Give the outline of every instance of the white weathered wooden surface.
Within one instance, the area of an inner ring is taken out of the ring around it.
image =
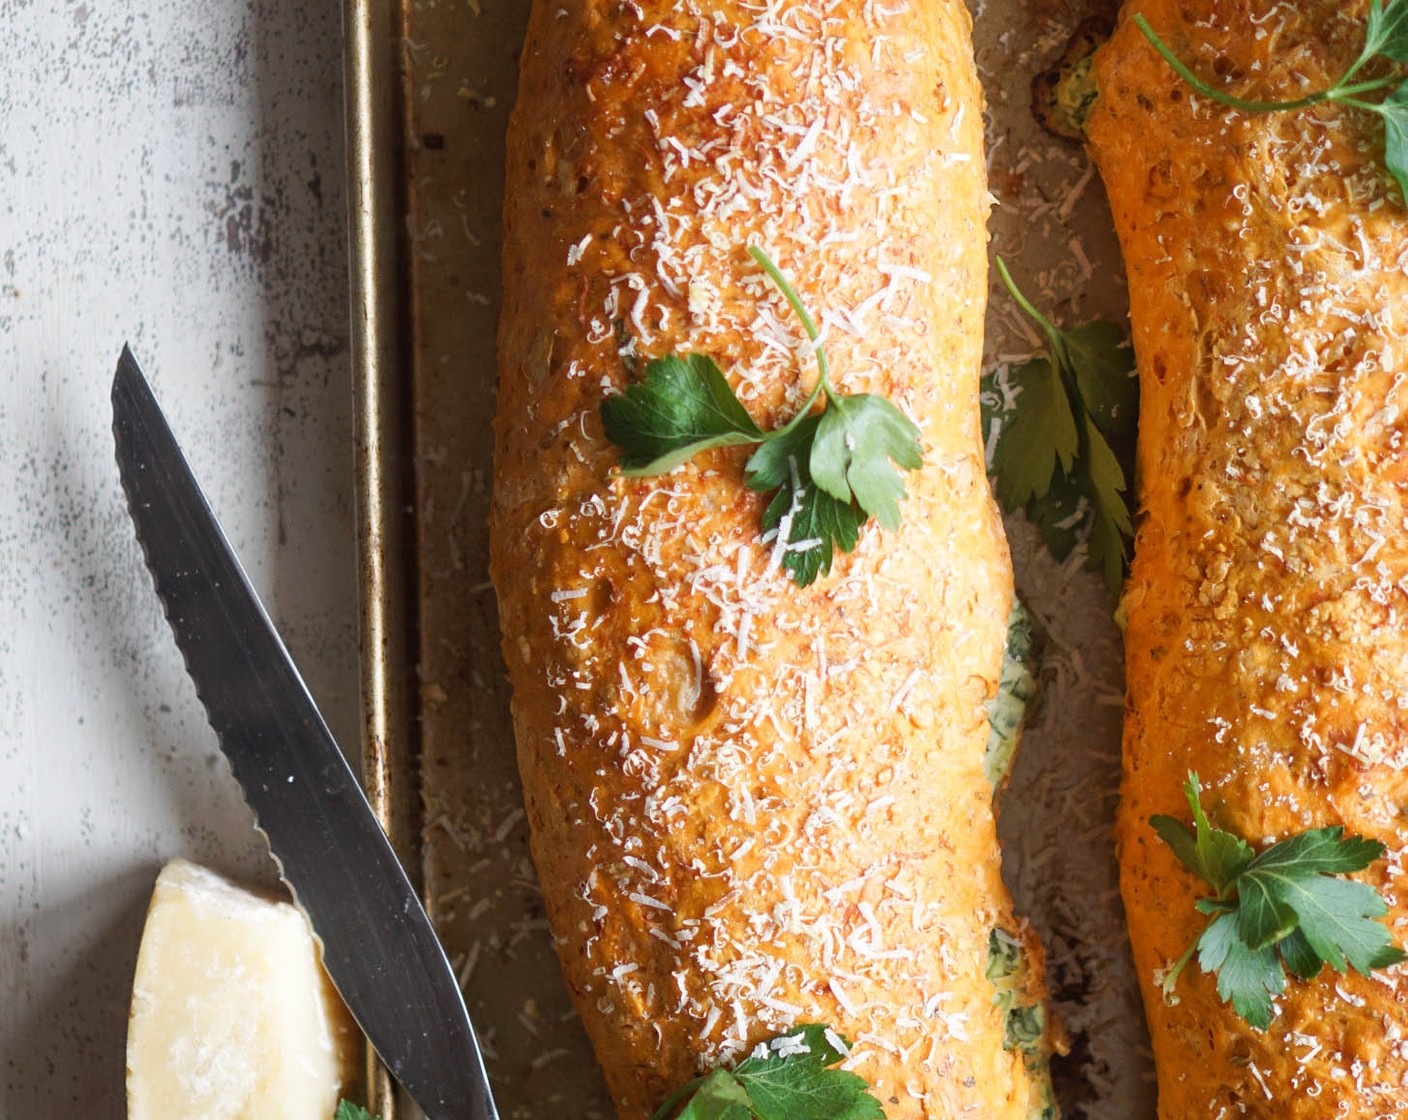
[[[344,170],[339,4],[251,0],[0,0],[6,63],[0,70],[0,1117],[123,1117],[125,1006],[146,899],[159,864],[177,853],[245,874],[267,874],[264,857],[165,627],[128,524],[112,455],[108,387],[120,345],[130,340],[211,498],[342,741],[357,734],[350,385],[347,366]]]

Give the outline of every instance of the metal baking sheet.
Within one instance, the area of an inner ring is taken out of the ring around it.
[[[465,990],[505,1116],[606,1120],[613,1112],[561,980],[529,859],[487,552],[504,132],[514,96],[528,0],[348,0],[355,306],[358,310],[359,486],[362,514],[367,774],[397,845],[422,868],[425,898]],[[1004,805],[1005,874],[1047,947],[1050,983],[1074,1045],[1055,1073],[1067,1116],[1107,1120],[1153,1116],[1150,1059],[1123,927],[1110,829],[1120,768],[1121,652],[1110,601],[1096,576],[1048,557],[1021,516],[1007,519],[1019,591],[1047,630],[1043,703],[1027,734]],[[1083,151],[1040,132],[1028,110],[1030,81],[1053,62],[1080,19],[1109,11],[1101,0],[971,0],[978,54],[986,88],[993,247],[1058,320],[1125,315],[1122,275],[1103,191]],[[1028,357],[1040,341],[997,286],[989,306],[987,365]]]

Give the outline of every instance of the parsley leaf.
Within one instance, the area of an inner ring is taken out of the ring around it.
[[[1286,967],[1296,976],[1303,980],[1313,979],[1321,970],[1323,966],[1321,960],[1307,940],[1303,932],[1297,929],[1290,934],[1280,943],[1279,948]]]
[[[1200,802],[1201,788],[1197,775],[1191,773],[1184,789],[1193,817],[1195,833],[1176,818],[1160,815],[1152,817],[1150,822],[1159,836],[1167,843],[1186,868],[1207,882],[1220,897],[1253,860],[1253,852],[1247,844],[1230,832],[1215,828],[1210,824]]]
[[[810,471],[811,449],[823,414],[811,413],[778,431],[774,437],[759,445],[747,461],[745,469],[745,483],[752,489],[762,492],[769,492],[792,484],[795,471]]]
[[[1401,1],[1386,6],[1379,0],[1372,0],[1367,22],[1365,47],[1360,57],[1382,56],[1400,62],[1408,62],[1408,4]]]
[[[750,1120],[751,1114],[748,1092],[728,1071],[718,1070],[704,1078],[696,1091],[679,1115],[678,1120]]]
[[[1128,556],[1125,540],[1134,535],[1129,510],[1123,495],[1127,487],[1124,472],[1114,452],[1088,413],[1083,417],[1083,473],[1094,508],[1087,545],[1091,564],[1097,563],[1102,567],[1107,585],[1113,595],[1118,596]]]
[[[1197,942],[1199,965],[1205,973],[1217,975],[1217,992],[1224,1002],[1230,1001],[1238,1014],[1252,1026],[1263,1030],[1268,1027],[1274,1013],[1272,998],[1284,991],[1286,980],[1282,965],[1273,948],[1250,949],[1238,935],[1236,915],[1224,912],[1207,926]]]
[[[1062,333],[1065,349],[1081,399],[1091,417],[1106,436],[1114,440],[1134,436],[1137,421],[1138,381],[1133,374],[1134,360],[1125,331],[1115,322],[1096,320]]]
[[[985,425],[997,428],[990,465],[999,502],[1009,513],[1022,508],[1041,530],[1050,552],[1063,561],[1082,537],[1087,541],[1087,567],[1102,572],[1112,594],[1119,595],[1133,529],[1126,493],[1128,486],[1123,459],[1132,458],[1138,403],[1138,384],[1124,331],[1115,323],[1096,321],[1063,332],[1038,311],[1018,289],[1001,257],[996,262],[999,275],[1017,303],[1041,328],[1049,340],[1049,356],[1014,365],[1007,370],[1006,386],[1015,401],[1009,409],[1000,409],[1001,387],[993,377],[984,388]]]
[[[835,552],[855,549],[861,527],[871,515],[890,531],[898,528],[905,487],[899,472],[917,469],[922,461],[919,427],[889,400],[872,394],[840,394],[831,387],[828,363],[815,324],[792,286],[760,248],[750,246],[749,253],[775,283],[800,320],[814,348],[820,377],[797,413],[781,427],[762,431],[739,401],[715,362],[705,354],[669,355],[647,363],[642,380],[602,402],[600,410],[605,434],[620,450],[620,466],[627,475],[654,475],[672,470],[705,449],[738,445],[755,445],[744,471],[749,488],[772,495],[761,520],[765,535],[776,531],[782,567],[803,587],[830,570]],[[824,394],[827,407],[818,414],[811,409]]]
[[[1372,887],[1362,882],[1325,876],[1287,878],[1281,888],[1299,920],[1299,929],[1311,949],[1334,970],[1344,972],[1347,966],[1364,975],[1376,968],[1385,968],[1405,958],[1404,954],[1394,945],[1390,931],[1379,919],[1387,913],[1387,904]]]
[[[859,1075],[832,1068],[846,1056],[847,1043],[824,1025],[806,1024],[761,1044],[732,1070],[717,1070],[693,1080],[671,1095],[654,1114],[652,1120],[666,1120],[673,1115],[679,1120],[883,1120],[883,1108]]]
[[[1357,837],[1345,839],[1339,826],[1308,831],[1279,842],[1253,860],[1239,880],[1239,893],[1244,900],[1238,930],[1244,941],[1257,946],[1271,944],[1298,927],[1310,948],[1335,970],[1344,971],[1347,962],[1362,974],[1400,959],[1386,927],[1376,920],[1387,912],[1386,904],[1374,889],[1365,883],[1330,877],[1362,870],[1385,854],[1383,844]]]
[[[1018,509],[1047,492],[1059,462],[1062,474],[1069,475],[1078,450],[1079,436],[1069,398],[1049,359],[1037,358],[1012,367],[1008,375],[1008,385],[1015,392],[1017,406],[1009,422],[1002,427],[997,445],[1000,455],[996,481],[996,492],[1005,509]]]
[[[1193,816],[1193,829],[1169,816],[1150,817],[1150,824],[1184,866],[1208,884],[1215,894],[1196,901],[1196,909],[1213,919],[1163,979],[1164,997],[1171,999],[1176,981],[1195,950],[1204,973],[1217,973],[1217,991],[1251,1026],[1265,1030],[1274,1016],[1273,998],[1286,988],[1286,969],[1302,981],[1312,979],[1327,965],[1341,973],[1350,967],[1364,975],[1408,959],[1380,919],[1387,913],[1387,904],[1371,885],[1337,877],[1363,870],[1386,854],[1382,843],[1360,837],[1345,837],[1341,826],[1308,830],[1281,840],[1257,855],[1240,837],[1211,825],[1201,804],[1201,788],[1196,774],[1190,773],[1184,788]]]
[[[816,485],[810,474],[808,463],[793,457],[788,460],[790,480],[778,490],[764,512],[762,523],[766,535],[775,531],[779,535],[774,547],[780,554],[782,567],[791,574],[798,585],[806,586],[830,571],[835,550],[850,551],[856,546],[863,517],[852,502],[842,502]]]
[[[767,1054],[759,1055],[757,1050],[734,1069],[733,1075],[745,1088],[755,1114],[762,1120],[827,1120],[840,1114],[852,1119],[861,1115],[884,1116],[878,1102],[866,1092],[866,1081],[855,1073],[827,1068],[841,1061],[846,1055],[827,1039],[825,1026],[809,1024],[767,1044]],[[806,1052],[792,1054],[797,1039],[806,1047]],[[792,1055],[779,1058],[780,1052]]]
[[[369,1111],[343,1098],[338,1104],[334,1120],[374,1120]]]
[[[1085,496],[1085,488],[1082,481],[1072,476],[1057,475],[1041,501],[1028,503],[1027,516],[1035,522],[1049,551],[1059,561],[1064,561],[1088,534],[1090,518],[1090,505]]]
[[[1402,72],[1355,82],[1355,78],[1364,67],[1377,60],[1408,64],[1408,0],[1372,0],[1365,27],[1365,42],[1358,57],[1331,87],[1286,101],[1255,101],[1225,93],[1200,78],[1166,45],[1141,14],[1133,16],[1133,23],[1184,82],[1206,97],[1243,112],[1262,113],[1299,110],[1324,102],[1334,102],[1378,115],[1385,123],[1385,166],[1398,185],[1406,203],[1408,199],[1408,94]],[[1361,95],[1392,87],[1397,87],[1381,102],[1366,101]]]
[[[866,514],[875,516],[885,528],[896,530],[900,524],[899,501],[905,497],[905,487],[894,466],[907,470],[916,469],[922,462],[918,427],[887,399],[869,394],[835,397],[821,417],[811,452],[810,465],[813,481],[839,502],[849,503],[853,500]]]
[[[1371,107],[1383,119],[1385,127],[1385,165],[1398,183],[1405,197],[1408,198],[1408,82],[1403,82],[1383,101]],[[1399,0],[1395,7],[1408,11],[1408,0]]]
[[[739,401],[713,359],[693,353],[686,358],[670,355],[647,363],[643,380],[602,402],[601,415],[607,437],[621,449],[620,462],[625,473],[636,475],[665,473],[708,448],[757,442],[763,434]]]

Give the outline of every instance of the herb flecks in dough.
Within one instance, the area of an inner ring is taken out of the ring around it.
[[[1380,116],[1385,125],[1385,165],[1408,201],[1408,79],[1398,67],[1393,74],[1360,81],[1353,80],[1371,63],[1382,60],[1395,64],[1408,63],[1408,0],[1372,0],[1366,24],[1364,45],[1358,57],[1332,86],[1295,99],[1283,101],[1248,100],[1216,89],[1193,72],[1157,34],[1142,15],[1135,15],[1132,21],[1186,84],[1205,96],[1244,113],[1292,112],[1324,102],[1335,102]],[[1390,88],[1391,92],[1381,101],[1367,101],[1362,95]]]
[[[849,1043],[825,1025],[806,1024],[758,1045],[751,1054],[731,1070],[717,1070],[693,1080],[672,1094],[657,1110],[651,1120],[808,1120],[883,1120],[883,1108],[861,1076],[833,1067],[847,1056]]]
[[[985,775],[992,787],[995,800],[1006,783],[1024,726],[1036,704],[1040,693],[1040,685],[1036,674],[1040,658],[1038,634],[1034,618],[1018,597],[1014,597],[1009,619],[998,693],[987,703],[990,731],[983,763]]]
[[[775,283],[800,320],[816,356],[819,378],[796,414],[785,425],[765,431],[756,426],[715,362],[706,355],[666,356],[647,363],[642,380],[602,402],[601,414],[606,435],[619,450],[623,473],[640,476],[663,474],[709,448],[751,444],[756,448],[746,463],[745,482],[750,488],[773,495],[761,520],[765,540],[775,541],[782,567],[803,587],[830,571],[835,552],[855,549],[861,528],[872,515],[887,529],[898,529],[905,488],[899,472],[917,469],[922,461],[918,427],[890,401],[872,394],[839,394],[831,385],[829,365],[816,326],[793,287],[761,249],[750,246],[749,253]],[[811,410],[824,394],[827,408],[817,413]]]
[[[1137,426],[1138,390],[1133,357],[1122,329],[1115,323],[1098,320],[1063,332],[1033,306],[1016,286],[1003,259],[995,260],[999,274],[1012,297],[1048,338],[1048,355],[1009,368],[1006,382],[1014,403],[1005,413],[999,403],[1006,397],[993,374],[986,376],[983,395],[985,430],[999,423],[989,460],[1000,504],[1011,513],[1021,508],[1040,529],[1050,552],[1063,561],[1083,536],[1086,541],[1088,568],[1102,572],[1113,596],[1119,594],[1128,554],[1126,543],[1133,533],[1122,457],[1129,458]]]
[[[1217,975],[1217,991],[1251,1026],[1265,1030],[1274,1016],[1273,997],[1286,989],[1286,969],[1302,980],[1312,979],[1327,965],[1342,973],[1350,966],[1363,975],[1408,959],[1379,918],[1387,913],[1387,904],[1371,885],[1341,877],[1364,869],[1385,855],[1384,844],[1361,837],[1345,837],[1341,826],[1308,830],[1277,842],[1258,854],[1238,836],[1210,824],[1202,805],[1198,776],[1190,771],[1184,790],[1192,812],[1193,829],[1171,816],[1153,816],[1149,823],[1184,865],[1212,889],[1212,895],[1197,900],[1196,908],[1212,920],[1161,980],[1165,999],[1171,1001],[1179,976],[1196,951],[1202,971]]]

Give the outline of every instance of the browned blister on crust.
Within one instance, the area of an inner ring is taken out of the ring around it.
[[[1364,1118],[1408,1115],[1408,986],[1399,967],[1369,978],[1326,971],[1314,982],[1292,980],[1269,1030],[1256,1032],[1218,999],[1213,978],[1189,965],[1171,1006],[1160,997],[1159,978],[1207,922],[1192,909],[1201,887],[1147,825],[1151,813],[1188,817],[1180,787],[1189,768],[1199,773],[1215,820],[1258,845],[1312,827],[1336,825],[1386,843],[1390,857],[1360,876],[1385,892],[1397,941],[1407,915],[1402,855],[1408,838],[1408,674],[1405,408],[1408,404],[1408,210],[1383,168],[1382,129],[1369,114],[1327,105],[1297,113],[1246,115],[1210,102],[1184,86],[1128,20],[1137,9],[1193,70],[1249,99],[1289,99],[1332,84],[1359,53],[1368,3],[1144,0],[1097,57],[1099,100],[1089,122],[1089,139],[1109,192],[1127,264],[1142,393],[1138,471],[1143,512],[1126,596],[1128,695],[1123,803],[1119,824],[1124,898],[1153,1037],[1163,1120]]]
[[[1004,1048],[1004,1017],[984,972],[992,929],[1019,930],[1003,888],[983,756],[1013,587],[1006,545],[985,477],[977,389],[986,282],[981,104],[965,6],[957,0],[899,2],[544,1],[534,6],[510,137],[492,551],[535,858],[569,986],[625,1120],[644,1118],[673,1087],[797,1022],[827,1022],[857,1044],[847,1064],[872,1082],[890,1117],[1025,1118],[1033,1092],[1020,1054]],[[756,242],[775,258],[822,326],[838,389],[884,394],[923,429],[924,467],[908,475],[899,531],[866,525],[858,548],[812,586],[799,589],[780,568],[777,542],[759,539],[764,499],[743,485],[744,449],[715,450],[660,478],[623,478],[598,416],[603,396],[625,389],[640,361],[674,352],[710,354],[764,427],[791,415],[816,377],[798,322],[745,249]]]

